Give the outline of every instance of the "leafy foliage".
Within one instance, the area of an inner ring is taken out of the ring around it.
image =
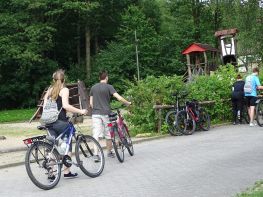
[[[77,79],[84,80],[89,87],[98,80],[98,70],[107,69],[110,74],[110,81],[119,92],[124,92],[126,88],[124,81],[136,83],[137,73],[134,32],[136,31],[138,40],[140,78],[143,79],[150,75],[157,77],[162,76],[184,75],[186,71],[186,59],[181,53],[183,49],[193,42],[199,42],[218,46],[218,42],[214,36],[214,32],[221,29],[238,28],[238,54],[256,57],[259,61],[263,59],[263,43],[262,39],[263,23],[263,9],[259,5],[257,0],[244,1],[236,0],[209,1],[147,0],[95,0],[91,1],[81,0],[48,0],[44,1],[26,0],[6,0],[0,2],[0,109],[34,106],[43,90],[49,84],[51,74],[55,69],[60,68],[66,69],[69,81],[74,83]],[[87,74],[87,63],[91,60],[91,80]],[[90,30],[90,40],[86,39],[87,28]],[[91,57],[87,55],[90,50]]]
[[[184,85],[182,81],[182,77],[176,76],[169,77],[165,76],[156,77],[152,76],[148,76],[143,80],[130,85],[131,88],[125,93],[132,97],[132,101],[133,103],[129,117],[127,119],[131,124],[135,133],[148,132],[152,132],[156,130],[156,120],[155,111],[153,106],[157,104],[166,103],[172,102],[171,94],[176,91],[179,91],[183,89]]]
[[[159,77],[149,76],[146,79],[130,85],[130,89],[125,93],[133,97],[133,103],[131,113],[127,119],[131,124],[135,133],[148,132],[156,131],[157,116],[155,113],[153,106],[157,104],[174,104],[175,102],[171,94],[175,92],[188,92],[187,98],[183,98],[183,101],[195,99],[199,101],[215,101],[215,103],[210,106],[206,106],[213,121],[222,121],[230,120],[231,116],[231,104],[230,106],[231,87],[235,80],[236,74],[235,68],[231,65],[226,66],[221,66],[217,72],[211,76],[200,76],[193,82],[187,84],[183,82],[181,77],[175,75],[170,77],[164,76]],[[162,116],[165,116],[164,112]],[[165,130],[165,127],[161,128]]]

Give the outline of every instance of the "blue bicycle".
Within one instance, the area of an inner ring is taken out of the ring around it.
[[[37,136],[23,140],[28,148],[25,159],[25,164],[27,173],[32,182],[38,187],[42,189],[47,190],[54,188],[58,183],[61,177],[62,165],[64,165],[71,168],[72,164],[78,167],[88,176],[93,178],[99,176],[102,172],[104,168],[105,160],[102,148],[98,142],[92,137],[88,135],[81,134],[80,131],[77,132],[72,122],[73,121],[68,121],[68,126],[63,133],[62,133],[56,138],[50,135],[47,127],[43,126],[38,126],[38,130],[47,130],[48,135]],[[76,163],[72,161],[71,157],[68,155],[70,143],[73,138],[75,139],[75,151]],[[63,148],[63,137],[66,133],[68,135]]]

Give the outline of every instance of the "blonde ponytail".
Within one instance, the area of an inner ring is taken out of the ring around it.
[[[53,81],[52,90],[50,95],[52,100],[56,101],[58,97],[61,89],[64,87],[64,71],[61,69],[57,70],[54,74],[53,72]]]

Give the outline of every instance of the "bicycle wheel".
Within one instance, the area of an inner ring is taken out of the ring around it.
[[[104,154],[102,148],[96,139],[95,140],[92,136],[86,135],[79,135],[77,139],[77,141],[75,147],[76,160],[80,168],[83,172],[86,175],[93,178],[99,176],[102,172],[104,168],[105,162]]]
[[[112,145],[113,143],[114,150],[118,159],[121,163],[124,161],[124,146],[122,142],[118,132],[117,129],[118,128],[113,128],[114,130],[114,136],[112,140]]]
[[[176,122],[178,131],[186,135],[190,135],[194,133],[196,127],[196,123],[195,122],[189,114],[184,110],[180,111],[179,111],[177,115],[177,120]]]
[[[263,100],[260,100],[256,107],[256,119],[259,126],[262,127],[263,125]]]
[[[208,113],[208,112],[203,109],[200,109],[199,112],[199,125],[203,131],[208,131],[210,128],[210,117]]]
[[[166,114],[165,121],[168,126],[168,130],[170,134],[174,136],[179,136],[183,134],[177,130],[176,123],[176,118],[177,112],[173,110],[174,111],[170,111]]]
[[[61,175],[61,170],[62,164],[60,161],[58,152],[55,150],[52,151],[52,147],[51,145],[47,143],[42,141],[38,141],[31,145],[29,149],[27,150],[25,160],[25,164],[27,173],[32,182],[38,187],[44,190],[48,190],[54,188],[58,183],[60,179]]]
[[[123,135],[125,136],[125,140],[124,144],[128,151],[131,157],[132,156],[134,155],[134,150],[132,141],[130,135],[128,131],[128,129],[126,125],[124,125],[124,127],[122,129]]]

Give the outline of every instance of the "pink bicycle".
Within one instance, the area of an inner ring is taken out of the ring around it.
[[[124,154],[125,148],[127,149],[131,157],[132,155],[133,157],[134,153],[133,144],[130,136],[128,128],[120,111],[119,109],[114,109],[118,112],[117,113],[113,112],[110,114],[109,115],[110,123],[107,125],[109,126],[111,130],[110,131],[113,147],[115,152],[118,159],[121,163],[124,161]]]

